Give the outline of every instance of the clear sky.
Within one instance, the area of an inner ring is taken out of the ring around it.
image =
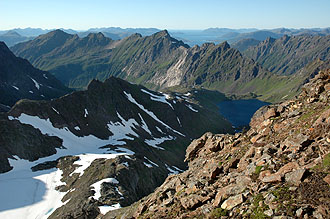
[[[78,30],[84,30],[94,27],[154,27],[162,29],[205,29],[211,27],[244,28],[258,28],[262,29],[284,27],[293,28],[330,27],[330,0],[218,0],[0,0],[0,29],[4,30],[13,28],[38,27],[46,29],[57,28],[70,28]]]

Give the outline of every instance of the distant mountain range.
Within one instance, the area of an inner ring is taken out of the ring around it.
[[[224,41],[228,41],[231,44],[235,43],[243,39],[252,39],[262,41],[268,37],[279,38],[285,35],[317,35],[324,36],[330,34],[330,28],[293,29],[283,28],[261,30],[253,28],[240,29],[220,28],[210,28],[203,30],[169,30],[169,32],[174,38],[178,39],[191,46],[197,45],[201,45],[204,43],[212,42],[217,44]],[[108,27],[102,28],[92,28],[84,31],[69,29],[60,29],[67,33],[72,34],[77,34],[81,37],[85,37],[90,33],[96,33],[101,32],[106,36],[114,40],[122,39],[135,33],[139,33],[143,36],[149,36],[162,30],[155,28],[130,28]],[[7,32],[15,32],[22,36],[20,37],[34,38],[42,34],[45,34],[56,29],[27,28],[23,29],[18,28],[5,31],[0,31],[0,37],[7,34]],[[14,37],[9,37],[1,39],[8,45],[11,46],[25,40],[19,40]]]
[[[250,47],[242,53],[251,58],[259,63],[264,67],[273,72],[280,75],[292,75],[312,61],[318,59],[325,60],[330,59],[330,35],[324,36],[289,36],[285,35],[279,39],[268,38],[254,47]]]
[[[208,43],[198,46],[190,47],[182,42],[170,36],[167,31],[161,31],[149,36],[144,37],[138,34],[134,34],[124,39],[115,41],[105,37],[102,33],[90,34],[84,38],[66,33],[60,30],[55,30],[30,41],[18,44],[11,48],[16,55],[27,59],[35,66],[41,69],[49,71],[53,74],[67,86],[80,89],[87,85],[89,81],[95,78],[103,81],[111,76],[114,76],[158,90],[174,86],[195,87],[201,87],[217,90],[232,95],[245,95],[251,93],[255,95],[262,95],[261,99],[269,101],[275,101],[288,94],[293,95],[298,91],[293,88],[299,87],[308,76],[300,76],[293,80],[276,71],[261,59],[267,57],[265,52],[257,57],[248,54],[253,52],[245,51],[246,56],[241,54],[237,49],[230,48],[229,44],[225,42],[217,45]],[[304,60],[290,63],[291,74],[300,69],[316,58],[327,59],[327,55],[323,55],[329,46],[328,36],[295,36],[293,42],[297,39],[307,45],[311,43],[319,46],[304,47]],[[284,57],[298,57],[294,49],[290,49]],[[250,49],[261,47],[264,44],[268,45],[267,40]],[[278,40],[278,44],[291,37],[285,36]],[[286,47],[282,47],[278,49],[272,49],[273,52],[284,53],[280,50]],[[274,64],[282,62],[277,59],[271,59]],[[276,41],[272,38],[268,38],[268,41]],[[323,43],[317,44],[320,39]],[[258,43],[253,40],[253,44]]]
[[[18,100],[28,98],[26,99],[39,100],[47,100],[65,95],[66,94],[72,90],[66,87],[51,74],[45,71],[42,71],[33,67],[27,60],[20,58],[16,57],[8,48],[3,42],[0,42],[0,105],[2,105],[0,111],[8,111]]]

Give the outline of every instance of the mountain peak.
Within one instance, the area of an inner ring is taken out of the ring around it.
[[[2,35],[3,36],[17,37],[21,37],[21,35],[15,31],[13,30],[11,30]]]
[[[170,37],[170,35],[167,30],[163,30],[158,32],[154,34],[153,35],[153,36],[158,37]]]
[[[218,46],[222,48],[224,50],[230,49],[230,46],[227,41],[223,41],[225,42],[220,43]]]

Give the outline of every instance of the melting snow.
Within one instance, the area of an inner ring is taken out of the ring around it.
[[[132,135],[136,137],[139,137],[135,132],[133,129],[134,127],[140,125],[133,119],[129,119],[127,122],[117,111],[117,115],[120,120],[120,122],[112,122],[111,120],[109,124],[107,124],[108,128],[108,130],[112,132],[114,136],[110,136],[110,138],[119,142],[121,142],[122,145],[125,144],[124,139],[130,140],[134,140],[133,138],[128,136],[128,135]]]
[[[93,189],[95,192],[94,196],[91,196],[95,199],[98,200],[101,196],[101,185],[104,183],[118,184],[120,182],[114,178],[105,178],[107,179],[103,179],[91,185],[94,189]]]
[[[180,126],[182,127],[182,125],[180,120],[177,116],[177,120]]]
[[[175,174],[179,174],[179,171],[171,168],[169,165],[165,164],[166,167],[169,172],[170,172],[169,175]]]
[[[144,142],[150,146],[151,146],[158,149],[162,150],[166,150],[163,148],[156,145],[158,145],[162,143],[167,140],[172,140],[176,139],[172,136],[165,136],[165,137],[150,139],[145,139],[145,141]]]
[[[110,211],[115,210],[121,208],[121,207],[119,203],[109,206],[105,205],[103,206],[99,206],[99,209],[101,213],[102,214],[104,215]]]
[[[142,163],[149,168],[150,168],[154,167],[152,165],[145,162]]]
[[[34,82],[35,86],[38,90],[40,89],[40,85],[37,81],[30,77],[30,79]]]
[[[52,108],[57,114],[61,114],[53,107]]]
[[[159,96],[154,94],[143,89],[140,90],[145,93],[150,95],[151,97],[150,96],[151,100],[152,100],[160,102],[167,104],[174,110],[173,106],[166,100],[168,99],[165,95]]]
[[[129,166],[128,162],[121,163],[125,166],[128,167],[129,167]],[[126,157],[126,156],[125,155],[125,157]]]
[[[19,88],[15,86],[12,85],[12,87],[16,89],[17,90],[19,90]]]
[[[147,161],[155,166],[159,167],[159,165],[151,161],[151,160],[144,156],[144,159],[148,160]]]
[[[83,165],[75,169],[80,175],[94,159],[103,158],[109,159],[117,156],[134,154],[134,152],[124,148],[117,148],[121,153],[115,151],[115,154],[101,154],[107,152],[108,148],[100,149],[100,147],[110,144],[113,145],[120,145],[123,143],[111,137],[106,140],[100,139],[92,135],[81,137],[76,136],[66,128],[61,129],[53,127],[49,119],[45,120],[35,116],[21,114],[17,119],[9,115],[8,119],[13,120],[18,120],[23,124],[30,124],[35,128],[40,130],[43,134],[51,136],[57,136],[63,140],[63,146],[67,149],[56,149],[57,153],[48,157],[41,158],[36,161],[32,162],[14,157],[17,159],[9,159],[10,164],[13,168],[13,170],[0,175],[0,204],[0,218],[46,218],[54,211],[63,204],[61,200],[65,194],[55,190],[56,187],[62,184],[61,180],[62,171],[54,169],[42,171],[32,172],[30,168],[36,164],[55,160],[61,157],[69,155],[78,155],[80,159],[75,164]],[[115,206],[109,206],[104,209],[113,209]]]
[[[138,114],[141,120],[142,124],[141,128],[143,128],[146,132],[150,134],[151,137],[152,135],[152,134],[146,123],[143,118],[140,114],[139,112]]]
[[[199,111],[195,109],[189,104],[187,105],[186,105],[189,109],[195,112],[197,112]]]
[[[180,135],[185,137],[185,135],[173,129],[169,126],[163,122],[159,119],[158,118],[154,113],[144,108],[144,106],[138,103],[137,102],[132,96],[133,95],[126,93],[124,90],[125,95],[127,96],[128,100],[136,105],[142,110],[145,112],[155,120],[160,123],[167,128],[176,133]]]

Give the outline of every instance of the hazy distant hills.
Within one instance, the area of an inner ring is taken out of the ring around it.
[[[209,42],[218,43],[225,41],[227,41],[232,44],[244,39],[253,39],[261,41],[265,40],[268,37],[279,38],[285,35],[317,35],[324,36],[330,34],[330,28],[297,29],[292,29],[284,28],[260,30],[253,28],[238,29],[222,28],[211,28],[203,30],[169,30],[169,32],[174,38],[178,39],[191,46],[198,45]],[[154,28],[131,28],[109,27],[105,27],[103,28],[93,28],[86,30],[60,29],[67,33],[72,34],[77,34],[81,37],[85,37],[90,33],[97,33],[101,32],[106,36],[114,40],[122,39],[135,33],[139,33],[143,36],[149,36],[161,30]],[[14,31],[23,37],[27,37],[31,39],[43,34],[53,31],[54,29],[28,28],[23,29],[19,28],[10,30],[0,31],[0,35],[5,34],[9,31],[10,32]],[[6,44],[11,46],[21,41],[10,38],[2,39]]]
[[[34,68],[27,60],[20,58],[16,57],[8,48],[3,42],[0,42],[0,105],[2,105],[0,111],[8,111],[18,100],[26,98],[34,100],[45,100],[50,99],[61,96],[71,91],[71,90],[66,87],[52,75],[47,72]]]
[[[28,40],[33,39],[33,37],[29,37],[20,35],[19,33],[13,30],[12,30],[0,35],[0,41],[1,41],[5,42],[8,47],[12,46],[20,42],[23,42]]]

